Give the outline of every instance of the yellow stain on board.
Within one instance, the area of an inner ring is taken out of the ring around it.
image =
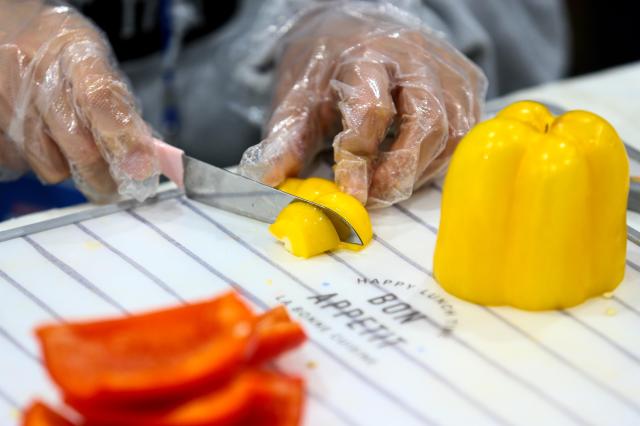
[[[273,283],[272,279],[266,279],[265,282],[267,285],[271,286]]]
[[[306,362],[306,367],[309,369],[315,369],[317,367],[317,363],[314,361],[311,360]]]
[[[85,249],[92,251],[97,250],[103,248],[103,246],[99,241],[95,240],[86,240],[83,245]]]
[[[617,314],[617,310],[616,309],[612,307],[608,307],[605,311],[605,314],[608,316],[615,316]]]

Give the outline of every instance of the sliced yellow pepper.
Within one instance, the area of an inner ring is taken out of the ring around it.
[[[336,192],[340,192],[338,186],[332,181],[322,178],[312,177],[302,181],[294,193],[292,194],[305,199],[313,201],[319,196]],[[288,178],[285,182],[289,180]]]
[[[335,192],[323,195],[313,200],[317,203],[323,206],[328,207],[347,219],[361,238],[363,245],[354,244],[342,242],[339,243],[339,248],[342,248],[356,251],[360,251],[371,241],[373,234],[371,222],[368,213],[363,205],[354,197],[348,194],[341,192]]]
[[[270,225],[269,230],[276,238],[283,242],[287,250],[298,257],[308,258],[336,248],[340,241],[337,233],[330,219],[318,208],[304,202],[293,202],[282,210],[274,223]]]
[[[288,178],[281,184],[277,187],[277,189],[290,194],[295,195],[298,189],[304,180],[299,178]]]
[[[294,255],[307,258],[327,251],[342,248],[353,250],[361,250],[372,238],[372,228],[368,213],[362,204],[355,198],[347,194],[340,192],[334,182],[319,178],[309,178],[304,180],[291,178],[280,184],[279,189],[329,208],[346,218],[360,236],[363,242],[363,246],[340,242],[338,235],[330,220],[321,209],[305,203],[295,202],[284,208],[269,229],[276,238],[284,242],[286,248]]]
[[[614,128],[600,116],[584,111],[572,111],[554,118],[544,106],[534,102],[519,102],[506,108],[495,118],[479,124],[462,140],[452,159],[443,190],[440,225],[434,257],[434,273],[438,282],[450,293],[476,303],[491,305],[508,305],[531,310],[564,308],[576,305],[589,298],[615,289],[624,276],[626,248],[626,208],[629,179],[629,165],[624,147]]]

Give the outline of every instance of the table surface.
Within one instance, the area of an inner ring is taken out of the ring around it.
[[[305,425],[377,425],[394,418],[396,424],[640,424],[640,247],[628,243],[627,276],[611,298],[595,298],[573,309],[535,314],[504,307],[482,307],[464,302],[445,293],[431,277],[432,259],[439,217],[440,192],[437,185],[418,191],[411,199],[389,209],[371,213],[376,239],[361,253],[341,251],[307,260],[294,259],[268,233],[266,225],[184,199],[177,191],[164,192],[159,200],[140,205],[127,204],[89,210],[47,222],[0,231],[0,425],[17,423],[16,412],[36,395],[56,404],[56,392],[43,371],[31,328],[42,322],[127,313],[205,298],[234,287],[258,310],[283,302],[307,330],[309,342],[277,363],[282,370],[304,376],[309,386]],[[513,94],[509,99],[538,98],[564,107],[594,110],[613,122],[627,143],[640,148],[640,63],[588,77],[553,84]],[[629,223],[640,230],[638,217],[630,215]]]

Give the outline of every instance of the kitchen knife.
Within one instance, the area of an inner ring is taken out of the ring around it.
[[[208,205],[268,223],[273,223],[282,209],[292,202],[297,201],[310,204],[322,210],[332,222],[341,241],[359,245],[363,244],[361,238],[351,224],[342,216],[335,211],[306,199],[298,197],[252,180],[240,175],[185,155],[183,151],[156,139],[154,143],[158,154],[161,172],[184,190],[187,197]]]

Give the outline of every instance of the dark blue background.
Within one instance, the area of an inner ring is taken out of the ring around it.
[[[42,185],[38,179],[32,174],[29,174],[16,181],[10,182],[0,182],[0,221],[37,211],[53,208],[64,207],[85,202],[86,198],[78,191],[74,187],[72,181],[66,181],[60,184],[54,185]]]

